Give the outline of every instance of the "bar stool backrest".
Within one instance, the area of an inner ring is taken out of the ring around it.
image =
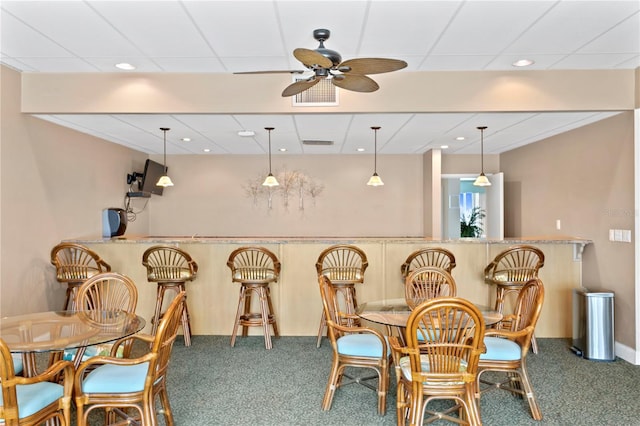
[[[451,274],[453,268],[456,266],[455,257],[453,253],[446,249],[438,247],[430,247],[415,251],[408,256],[405,262],[401,266],[401,272],[404,279],[416,268],[427,266],[434,266],[445,270]]]
[[[326,276],[334,284],[348,284],[363,283],[365,270],[367,269],[368,265],[367,257],[363,250],[353,245],[334,245],[324,250],[319,256],[316,264],[316,268],[318,276]]]
[[[263,247],[240,247],[232,252],[228,259],[227,265],[231,270],[232,282],[248,283],[277,282],[281,269],[281,264],[277,257],[274,253]]]
[[[57,245],[51,250],[51,264],[56,267],[56,279],[62,283],[80,283],[93,276],[103,272],[109,272],[112,268],[97,253],[86,247],[80,244],[64,242]]]
[[[543,267],[544,263],[544,253],[536,247],[528,245],[518,245],[510,248],[498,254],[495,258],[485,269],[485,280],[487,283],[510,284],[519,284],[523,285],[530,280],[538,277],[539,269]]]
[[[147,269],[147,278],[149,282],[176,283],[195,280],[198,270],[198,266],[188,253],[176,247],[160,245],[151,247],[143,253],[142,263]]]

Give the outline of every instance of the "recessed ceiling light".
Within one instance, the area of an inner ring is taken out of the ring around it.
[[[117,68],[123,70],[133,70],[137,68],[131,64],[127,63],[119,63],[114,66]]]
[[[208,153],[208,152],[212,151],[208,148],[204,148],[206,149],[203,149],[203,151]]]
[[[285,148],[279,148],[279,151],[281,152],[285,152],[288,150]]]
[[[526,67],[531,65],[535,63],[533,60],[527,59],[521,59],[512,63],[512,66],[517,67]]]
[[[181,139],[181,141],[186,142],[190,142],[191,140],[191,138],[187,137],[185,137]]]
[[[455,138],[455,140],[460,141],[466,140],[465,139],[465,137],[463,136],[459,136]]]
[[[237,134],[242,137],[251,137],[255,135],[255,132],[251,130],[240,130],[242,131],[238,131]]]
[[[363,148],[357,148],[357,152],[363,152],[366,150]]]
[[[447,149],[450,147],[447,145],[441,145],[440,148],[443,149]]]

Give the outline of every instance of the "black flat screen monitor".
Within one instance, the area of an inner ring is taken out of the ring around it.
[[[162,196],[164,188],[156,185],[160,177],[165,174],[165,167],[161,164],[151,160],[147,158],[145,165],[143,176],[140,185],[140,190],[145,193],[149,193]]]

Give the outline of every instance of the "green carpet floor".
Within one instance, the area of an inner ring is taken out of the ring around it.
[[[377,398],[373,391],[355,384],[337,390],[331,410],[322,412],[321,404],[329,372],[331,357],[330,345],[326,339],[320,349],[315,348],[315,337],[284,337],[274,340],[273,350],[265,351],[262,337],[238,338],[235,348],[229,347],[229,336],[194,336],[192,347],[184,347],[181,339],[177,339],[170,368],[168,386],[176,423],[180,425],[354,425],[396,425],[395,404],[395,380],[392,372],[386,416],[378,416],[376,412]],[[526,402],[503,391],[488,392],[481,401],[481,413],[484,425],[640,425],[640,368],[621,360],[610,362],[589,361],[576,357],[569,349],[569,342],[564,339],[538,339],[540,350],[539,355],[529,354],[530,375],[544,418],[540,423],[531,419]]]
[[[392,371],[386,416],[377,416],[377,398],[375,392],[356,384],[337,389],[331,410],[322,412],[321,405],[331,362],[331,349],[326,339],[318,350],[315,345],[315,337],[282,337],[273,341],[273,350],[265,350],[263,338],[256,336],[238,338],[235,348],[229,347],[229,336],[193,336],[191,347],[184,347],[181,337],[176,340],[168,376],[168,390],[176,424],[180,426],[237,425],[334,425],[339,426],[395,425],[395,379]],[[640,425],[640,368],[618,359],[614,362],[589,361],[576,357],[569,349],[569,342],[565,339],[539,339],[540,354],[528,356],[530,376],[544,419],[538,422],[531,419],[526,402],[503,391],[488,392],[481,400],[481,415],[484,426],[543,425]],[[102,425],[102,415],[91,415],[92,426]],[[433,424],[452,424],[442,421]],[[160,424],[165,425],[161,415]]]

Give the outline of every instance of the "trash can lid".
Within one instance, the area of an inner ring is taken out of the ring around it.
[[[604,290],[600,291],[593,291],[585,292],[584,295],[586,297],[614,297],[614,293],[610,291]]]

